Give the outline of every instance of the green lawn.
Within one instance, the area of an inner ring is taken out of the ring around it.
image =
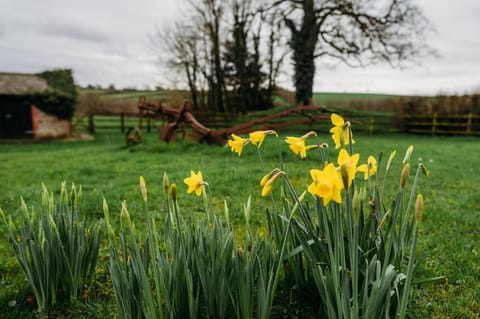
[[[383,100],[398,97],[397,95],[382,94],[368,93],[345,93],[323,92],[318,92],[313,94],[313,98],[314,104],[321,105],[328,104],[328,105],[337,103],[348,102],[353,100],[358,101],[362,100],[368,101]]]
[[[231,218],[240,226],[243,222],[242,207],[251,194],[255,225],[261,227],[269,201],[261,198],[258,182],[263,174],[255,149],[249,144],[240,157],[230,152],[229,148],[186,142],[168,144],[157,142],[155,133],[145,134],[143,143],[131,148],[124,147],[124,137],[119,133],[97,133],[93,142],[54,142],[11,144],[0,144],[0,206],[8,214],[15,216],[19,206],[19,199],[22,195],[28,206],[39,207],[42,182],[53,192],[58,192],[62,181],[82,185],[84,193],[84,212],[90,218],[102,218],[102,199],[107,198],[113,218],[120,213],[120,202],[126,199],[132,219],[142,228],[143,215],[142,202],[138,184],[140,174],[146,177],[150,203],[159,202],[153,211],[154,216],[162,213],[162,175],[167,172],[172,183],[177,183],[179,200],[184,217],[197,218],[202,216],[203,206],[201,199],[187,194],[183,179],[193,170],[201,170],[212,191],[217,211],[222,212],[224,199],[229,204]],[[430,177],[420,179],[419,190],[425,197],[425,212],[418,252],[422,257],[418,280],[441,276],[446,278],[419,286],[413,291],[412,312],[415,318],[478,318],[480,313],[480,204],[478,200],[480,144],[478,138],[456,137],[431,137],[407,135],[365,136],[356,135],[355,151],[362,153],[361,162],[370,154],[377,155],[383,151],[385,160],[393,149],[398,151],[388,189],[396,188],[404,152],[409,145],[414,144],[413,164],[423,161],[430,171]],[[9,249],[5,230],[0,226],[0,308],[9,310],[1,313],[8,318],[26,317],[32,310],[25,303],[25,297],[29,292]],[[79,317],[88,315],[102,317],[111,312],[114,306],[105,264],[107,259],[103,256],[99,270],[99,287],[92,302],[76,312],[64,316]],[[318,165],[318,159],[312,152],[303,162],[281,142],[280,146],[286,173],[300,192],[309,181],[308,170]],[[278,166],[277,144],[270,135],[261,150],[267,171]],[[326,132],[319,132],[319,141],[332,143]]]

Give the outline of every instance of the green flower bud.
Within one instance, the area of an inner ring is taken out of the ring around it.
[[[417,224],[420,224],[422,220],[424,207],[424,199],[422,194],[418,194],[416,199],[415,210],[415,220]]]
[[[408,163],[406,163],[403,168],[401,174],[400,184],[400,188],[402,189],[404,188],[408,178],[410,174],[410,164]]]
[[[167,173],[165,171],[163,177],[163,181],[164,191],[165,195],[168,195],[168,193],[170,185]]]

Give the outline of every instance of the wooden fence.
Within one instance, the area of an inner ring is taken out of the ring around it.
[[[471,113],[465,114],[411,114],[401,115],[394,113],[384,113],[378,112],[370,114],[366,112],[347,111],[343,116],[352,122],[355,131],[370,134],[404,133],[436,135],[465,135],[480,136],[480,115]],[[138,126],[139,122],[138,114],[123,114],[101,114],[78,116],[73,119],[73,124],[76,129],[93,133],[101,131],[125,133],[129,127]],[[226,114],[210,112],[198,112],[193,115],[201,123],[212,130],[228,128],[240,123],[257,120],[263,116],[253,113],[234,117],[231,113]],[[327,131],[331,126],[330,121],[321,121],[288,128],[288,130],[302,131],[313,130],[318,132]],[[156,132],[164,123],[150,119],[144,119],[143,128],[144,132]],[[280,119],[284,122],[293,121],[299,118],[294,116],[290,118]]]
[[[480,115],[471,113],[466,114],[440,114],[436,113],[430,114],[425,114],[407,115],[402,118],[403,121],[404,131],[408,133],[428,134],[435,135],[473,135],[480,136]]]

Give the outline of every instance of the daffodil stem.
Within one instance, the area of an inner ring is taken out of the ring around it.
[[[284,170],[284,166],[282,154],[280,143],[279,139],[277,137],[277,147],[279,156],[280,168],[283,171]]]
[[[407,224],[409,221],[410,209],[411,209],[417,186],[420,169],[420,165],[418,165],[417,168],[414,180],[411,191],[406,208],[405,213],[402,217],[401,215],[400,235],[402,248],[402,254],[404,254],[407,246],[406,240],[408,228]]]
[[[322,164],[323,167],[327,161],[327,157],[326,159],[324,148],[320,146],[321,144],[317,135],[315,135],[316,140],[318,145],[320,155],[320,159]]]
[[[351,125],[348,126],[349,134],[349,150],[351,156],[353,153],[353,139],[352,134]]]
[[[417,167],[417,168],[413,184],[407,207],[405,215],[408,216],[411,208],[412,207],[413,199],[415,196],[415,192],[417,187],[419,174],[421,169],[420,163]]]
[[[263,173],[266,173],[266,170],[263,159],[261,155],[260,148],[258,147],[256,147],[257,151],[257,153],[261,166]]]
[[[399,319],[403,319],[406,315],[406,311],[410,293],[411,285],[413,274],[413,270],[415,262],[416,247],[418,238],[418,226],[415,222],[414,229],[414,233],[413,242],[411,248],[407,270],[407,278],[406,276],[402,297],[400,303]]]
[[[207,204],[209,207],[207,207],[207,215],[208,223],[212,222],[213,221],[212,217],[213,217],[214,211],[213,201],[212,198],[211,191],[208,184],[207,184],[204,186],[206,190],[206,194]],[[211,216],[209,215],[213,215]]]
[[[358,296],[358,243],[357,226],[353,219],[352,196],[353,192],[346,191],[346,211],[347,233],[349,253],[350,267],[352,274],[352,290],[353,296],[352,301],[353,303],[351,311],[352,312],[350,318],[354,319],[358,317],[359,313]]]

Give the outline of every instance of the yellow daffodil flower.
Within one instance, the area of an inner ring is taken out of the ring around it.
[[[344,183],[344,187],[348,189],[351,185],[351,184],[355,177],[357,170],[357,166],[360,156],[358,153],[350,156],[345,149],[341,149],[338,156],[337,161],[340,167],[340,171],[344,174],[346,174]]]
[[[344,187],[341,179],[335,166],[331,162],[322,170],[314,169],[310,170],[310,174],[314,182],[309,185],[308,190],[310,193],[318,196],[322,199],[325,206],[332,200],[338,203],[342,203],[341,191]]]
[[[271,130],[266,130],[268,131],[256,131],[249,134],[249,138],[250,142],[259,148],[260,148],[266,136],[266,135],[271,134],[278,136],[278,135],[275,131]]]
[[[331,120],[334,127],[330,129],[330,133],[332,133],[332,138],[335,144],[336,149],[340,148],[342,144],[342,139],[345,146],[346,145],[350,144],[350,137],[349,122],[345,122],[343,118],[340,116],[336,114],[332,113],[331,116]],[[352,144],[355,143],[352,138]]]
[[[300,137],[294,137],[290,136],[286,137],[285,141],[288,145],[289,143],[289,148],[296,154],[300,155],[302,159],[306,158],[306,151],[319,146],[306,146],[305,143],[306,139],[311,136],[316,135],[315,131],[311,131]]]
[[[294,137],[290,136],[285,139],[285,141],[289,146],[289,147],[295,154],[299,155],[302,159],[306,158],[306,148],[305,141],[306,140],[301,137]]]
[[[254,131],[256,132],[249,133],[249,140],[250,140],[252,144],[256,145],[257,147],[261,147],[262,144],[265,138],[266,134],[264,131]]]
[[[240,156],[242,152],[243,148],[249,141],[248,139],[245,139],[237,135],[232,133],[231,135],[232,139],[228,141],[228,145],[230,146],[231,150],[231,151],[236,153]]]
[[[202,174],[199,170],[197,174],[193,172],[195,171],[191,170],[191,176],[184,179],[184,183],[188,185],[188,188],[187,193],[191,193],[195,191],[196,195],[199,196],[202,194],[204,185],[206,185],[206,184],[203,180]]]
[[[367,181],[370,173],[370,176],[374,176],[376,174],[377,168],[377,163],[376,159],[372,156],[369,156],[368,159],[367,164],[363,164],[358,167],[357,170],[364,173],[364,179]]]

